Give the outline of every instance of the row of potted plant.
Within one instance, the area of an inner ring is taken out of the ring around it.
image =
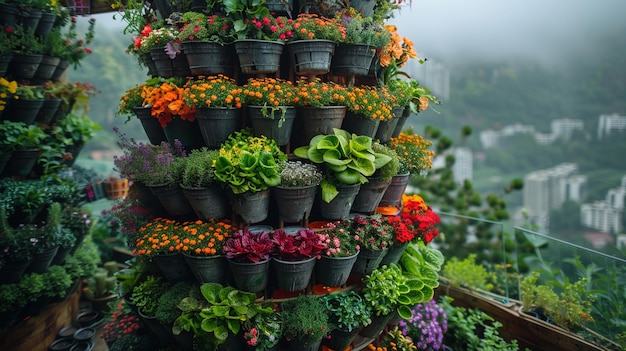
[[[183,347],[190,347],[191,343],[184,342],[184,335],[194,339],[194,343],[224,349],[245,343],[258,351],[273,347],[281,343],[293,349],[315,349],[322,343],[334,349],[344,349],[351,344],[358,333],[363,333],[363,337],[370,338],[377,336],[388,322],[396,325],[398,321],[389,321],[398,311],[400,318],[411,318],[415,304],[432,299],[432,288],[436,286],[437,272],[441,267],[443,260],[439,252],[422,244],[413,244],[410,248],[413,259],[420,261],[419,275],[405,271],[405,266],[392,263],[373,270],[370,274],[363,277],[363,286],[362,290],[341,289],[335,293],[321,290],[312,295],[302,294],[297,297],[283,300],[273,300],[274,304],[257,299],[255,293],[239,290],[232,286],[214,282],[205,283],[169,282],[161,277],[145,273],[135,281],[135,287],[129,289],[130,302],[137,307],[142,318],[157,318],[164,327],[180,337],[171,343],[181,342]],[[380,325],[371,325],[380,317],[384,320]],[[171,313],[164,314],[160,309],[171,309]],[[427,288],[429,293],[419,293]],[[175,291],[176,298],[169,291]]]
[[[398,104],[396,96],[403,96],[407,93],[400,91],[391,91],[384,87],[379,88],[368,86],[345,87],[333,82],[327,82],[317,79],[315,81],[299,80],[295,83],[277,78],[251,78],[239,86],[234,79],[221,75],[191,79],[174,79],[150,78],[144,83],[127,90],[121,98],[117,113],[129,119],[134,116],[136,107],[151,107],[153,116],[158,119],[162,126],[166,126],[174,118],[188,119],[195,110],[205,108],[241,108],[246,105],[265,106],[283,111],[287,106],[311,107],[346,106],[348,110],[375,120],[387,120],[393,117],[391,109]],[[274,114],[268,114],[272,119]]]

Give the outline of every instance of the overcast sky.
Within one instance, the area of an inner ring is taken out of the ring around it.
[[[597,39],[609,36],[626,35],[626,0],[526,0],[522,1],[504,0],[413,0],[411,7],[404,7],[390,22],[397,24],[401,34],[412,38],[420,55],[452,63],[460,59],[489,57],[497,59],[516,57],[529,58],[552,62],[578,54],[591,52]]]

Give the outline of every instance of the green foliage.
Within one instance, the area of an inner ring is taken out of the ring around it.
[[[272,307],[265,307],[255,301],[257,296],[253,293],[241,291],[229,286],[225,287],[218,283],[205,283],[200,286],[201,297],[188,296],[182,299],[179,304],[182,314],[174,322],[172,330],[175,335],[179,335],[183,331],[192,332],[196,338],[205,338],[212,347],[223,344],[231,332],[234,336],[239,333],[243,322],[250,320],[260,313],[268,314],[273,312]]]
[[[517,340],[513,340],[509,343],[500,336],[498,330],[503,325],[479,309],[469,309],[462,307],[452,306],[450,298],[444,298],[440,303],[447,315],[448,330],[444,337],[444,344],[455,350],[479,351],[486,350],[498,350],[515,351],[519,350]]]
[[[461,286],[473,289],[491,290],[494,287],[491,281],[495,280],[495,274],[486,270],[482,265],[476,264],[476,254],[470,254],[469,256],[462,260],[456,257],[450,258],[443,267],[442,275],[454,286]]]
[[[178,307],[178,303],[185,297],[189,296],[193,285],[189,282],[178,282],[173,285],[158,298],[158,302],[155,311],[155,317],[163,326],[171,326],[177,318],[181,315],[182,311]]]
[[[318,135],[312,138],[309,145],[296,148],[293,153],[298,157],[307,159],[314,163],[323,164],[326,170],[324,178],[321,183],[322,193],[322,199],[328,203],[338,195],[337,184],[354,184],[368,182],[366,177],[374,175],[375,171],[387,164],[392,159],[387,154],[374,152],[372,138],[368,136],[358,136],[341,129],[334,128],[334,133],[327,135]]]
[[[157,307],[159,299],[169,288],[169,284],[159,277],[148,275],[144,281],[134,287],[132,292],[131,299],[136,305],[140,313],[150,317],[154,316],[155,311]]]
[[[326,335],[329,330],[329,322],[325,304],[323,303],[321,299],[315,296],[300,295],[297,298],[283,302],[281,308],[283,316],[283,335],[289,339],[310,340],[317,340]]]
[[[370,307],[366,304],[359,294],[354,291],[344,291],[342,292],[329,294],[322,298],[328,311],[329,317],[329,321],[333,328],[348,332],[370,324],[371,322],[371,312]]]
[[[213,150],[203,147],[204,148],[192,150],[187,157],[181,159],[182,176],[181,181],[181,185],[185,187],[197,187],[195,188],[206,187],[216,182],[215,178],[213,164],[219,155],[219,151]]]

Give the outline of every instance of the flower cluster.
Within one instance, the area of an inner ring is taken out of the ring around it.
[[[177,49],[176,45],[178,42],[178,31],[175,30],[169,27],[164,27],[153,29],[148,23],[139,34],[139,36],[134,40],[134,44],[131,50],[132,53],[138,54],[149,53],[152,48],[167,48],[167,51],[171,58],[175,57]]]
[[[173,148],[168,142],[163,142],[159,145],[155,145],[138,142],[122,133],[116,128],[113,129],[120,139],[117,144],[123,151],[123,155],[119,156],[114,156],[114,165],[122,177],[141,182],[146,185],[157,185],[168,184],[176,180],[180,177],[180,169],[177,157],[181,156],[185,156],[181,143],[177,140]]]
[[[415,232],[415,237],[427,244],[439,235],[439,232],[436,225],[441,223],[440,217],[435,213],[432,210],[419,195],[408,195],[404,194],[402,199],[403,207],[400,215],[409,228],[411,230]]]
[[[120,232],[125,235],[131,235],[135,233],[143,226],[148,223],[151,218],[154,218],[154,210],[150,207],[144,206],[140,200],[127,196],[122,202],[115,204],[108,210],[102,212],[110,214],[119,220],[121,224]],[[134,242],[130,242],[129,244],[134,244]]]
[[[401,216],[386,216],[382,218],[386,222],[392,225],[394,232],[394,238],[393,243],[397,245],[401,245],[410,242],[415,237],[415,233],[408,227],[404,220]]]
[[[333,18],[328,18],[314,14],[300,14],[293,22],[292,26],[293,30],[293,35],[292,40],[302,40],[323,39],[338,42],[345,40],[346,36],[346,29],[340,22]]]
[[[277,107],[280,106],[295,106],[297,99],[296,89],[291,81],[278,78],[250,78],[243,87],[243,93],[245,97],[245,102],[250,105],[259,106]]]
[[[139,229],[139,236],[137,239],[133,253],[139,255],[153,256],[153,255],[173,253],[181,251],[182,245],[180,238],[181,228],[181,223],[171,219],[157,217]]]
[[[16,81],[8,81],[5,77],[0,77],[0,111],[2,111],[6,108],[7,100],[14,96],[16,94],[18,85]]]
[[[417,350],[417,348],[413,341],[409,336],[404,336],[397,326],[390,330],[386,333],[378,343],[378,346],[374,346],[373,344],[368,344],[368,350],[375,351],[410,351]]]
[[[407,62],[409,58],[417,58],[417,52],[415,51],[413,42],[408,37],[404,37],[399,34],[395,25],[386,25],[385,28],[391,35],[391,40],[385,47],[379,50],[378,57],[380,66],[385,67],[389,66],[393,64],[397,67],[402,67]]]
[[[393,118],[392,109],[395,104],[395,98],[389,93],[385,87],[359,86],[354,86],[349,88],[348,87],[346,103],[348,110],[354,113],[363,115],[369,119],[385,121]]]
[[[135,333],[141,328],[141,320],[137,315],[130,313],[124,309],[124,304],[120,303],[110,317],[112,319],[102,327],[102,336],[108,345],[112,345],[117,340],[123,336]]]
[[[286,187],[301,187],[306,186],[319,185],[323,177],[323,174],[316,165],[309,163],[304,163],[300,161],[284,161],[279,164],[281,182],[281,186]]]
[[[434,151],[427,149],[432,145],[431,141],[427,140],[420,135],[409,130],[399,134],[398,137],[391,138],[388,144],[390,148],[396,152],[400,161],[400,173],[404,173],[408,172],[414,175],[420,175],[432,167],[432,159],[434,156]]]
[[[202,14],[198,14],[198,17],[191,21],[184,24],[178,35],[178,39],[181,41],[194,41],[211,42],[223,44],[229,43],[235,40],[233,23],[229,18],[215,15],[206,16]]]
[[[227,221],[219,221],[213,220],[207,221],[197,220],[195,221],[182,223],[180,238],[182,244],[181,251],[192,256],[208,256],[221,255],[224,242],[232,233],[232,224]]]
[[[270,15],[259,18],[253,18],[250,20],[249,25],[252,29],[250,33],[248,39],[256,39],[275,40],[286,41],[292,37],[291,22],[293,21],[284,16],[275,17]]]
[[[235,80],[220,74],[220,75],[201,78],[196,80],[190,80],[183,86],[185,103],[189,106],[197,108],[204,107],[220,107],[241,108],[243,103],[243,91],[242,87],[238,86]]]
[[[328,223],[321,227],[320,231],[325,237],[327,248],[323,254],[328,257],[346,257],[351,256],[359,252],[360,246],[355,239],[353,234],[351,233],[353,224],[351,220],[344,219],[337,221]]]
[[[168,79],[149,91],[145,98],[145,105],[152,105],[151,115],[157,119],[162,127],[166,127],[175,117],[192,122],[195,120],[195,109],[185,103],[184,94],[184,90],[181,83],[174,79]]]
[[[437,304],[434,300],[429,300],[431,301],[418,304],[412,309],[412,315],[410,319],[400,321],[398,325],[403,335],[411,337],[419,350],[439,350],[443,348],[443,339],[444,335],[447,330],[447,317],[443,308]]]
[[[360,247],[372,250],[383,250],[389,248],[394,239],[394,227],[379,214],[375,214],[375,215],[364,217],[358,215],[353,218],[353,226],[352,232],[357,243],[359,243]]]
[[[303,78],[296,82],[297,96],[297,100],[298,106],[322,107],[327,106],[346,106],[347,91],[346,87],[330,81],[328,82],[323,81],[319,78],[315,78],[314,80],[310,80]]]

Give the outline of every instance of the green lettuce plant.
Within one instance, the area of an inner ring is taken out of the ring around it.
[[[368,136],[358,136],[341,129],[334,128],[333,134],[325,135],[318,135],[312,138],[309,144],[295,149],[294,154],[298,157],[307,159],[314,163],[323,164],[325,168],[325,175],[320,184],[322,191],[322,200],[328,203],[338,195],[337,185],[345,184],[349,185],[367,182],[367,177],[374,175],[375,171],[387,164],[392,159],[388,155],[374,151],[372,138]]]
[[[280,184],[280,179],[278,163],[287,160],[286,155],[280,150],[275,141],[264,136],[260,137],[253,137],[249,130],[243,130],[228,137],[220,149],[220,156],[216,159],[214,167],[215,177],[218,181],[228,186],[235,195],[247,192],[258,192]]]
[[[240,332],[243,323],[253,318],[259,314],[269,314],[274,312],[271,306],[266,307],[256,302],[256,295],[253,293],[241,291],[229,286],[223,286],[218,283],[205,283],[200,286],[200,291],[203,299],[190,296],[183,298],[180,302],[179,307],[183,312],[174,322],[172,330],[175,335],[179,335],[183,331],[192,332],[196,338],[206,339],[210,346],[215,347],[224,343],[230,334],[236,335]]]

